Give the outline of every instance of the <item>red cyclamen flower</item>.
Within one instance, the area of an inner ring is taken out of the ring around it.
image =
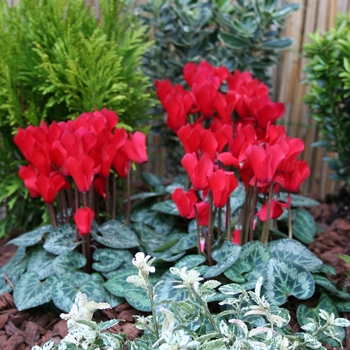
[[[60,189],[62,189],[66,184],[66,182],[63,176],[58,172],[54,172],[49,175],[51,176],[39,175],[35,183],[45,203],[49,204],[53,202],[54,201],[56,196]]]
[[[192,189],[188,190],[186,194],[182,188],[176,188],[172,195],[172,198],[176,205],[178,209],[181,216],[186,217],[194,217],[194,206],[197,201],[197,197],[195,191]]]
[[[78,208],[74,216],[74,219],[77,227],[81,235],[85,235],[90,233],[94,216],[94,214],[93,210],[89,207],[86,207],[82,208]]]

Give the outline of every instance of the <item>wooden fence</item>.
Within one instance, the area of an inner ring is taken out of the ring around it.
[[[312,143],[318,140],[318,128],[302,101],[303,97],[308,90],[308,86],[301,82],[306,78],[303,69],[307,61],[302,56],[302,45],[308,41],[308,34],[318,30],[322,32],[327,31],[334,26],[334,16],[339,12],[348,12],[350,8],[350,0],[280,0],[281,5],[291,2],[301,4],[301,9],[293,13],[286,22],[285,35],[294,39],[294,43],[290,50],[284,53],[279,66],[273,70],[274,84],[274,100],[282,102],[286,105],[286,112],[282,122],[286,127],[288,135],[301,138],[305,143],[305,150],[302,157],[310,164],[311,174],[301,188],[301,192],[307,194],[313,194],[323,199],[327,194],[336,193],[341,184],[328,178],[329,170],[326,163],[321,159],[325,156],[324,150],[310,147]],[[153,135],[149,144],[150,162],[144,166],[144,170],[153,171],[161,175],[165,174],[165,150],[161,146],[159,137]],[[98,16],[98,0],[86,0],[86,3],[96,7],[96,13]],[[7,0],[11,5],[16,3],[20,0]],[[135,2],[142,2],[145,0],[135,0]]]
[[[308,34],[318,30],[321,32],[327,31],[334,26],[334,21],[335,15],[339,12],[346,12],[350,11],[350,0],[293,0],[293,2],[301,4],[301,9],[293,13],[287,20],[285,30],[285,35],[291,37],[295,40],[293,46],[289,51],[284,53],[283,58],[280,64],[274,72],[275,90],[275,100],[285,103],[286,109],[286,113],[283,118],[283,122],[287,129],[288,134],[293,137],[300,137],[305,143],[305,150],[302,157],[309,163],[311,170],[311,175],[301,188],[302,193],[314,194],[322,198],[328,194],[337,192],[341,184],[328,178],[329,170],[326,163],[322,159],[325,155],[323,150],[318,148],[312,148],[311,144],[318,140],[318,129],[313,119],[308,113],[307,107],[303,104],[302,99],[304,95],[308,92],[308,86],[301,83],[305,78],[304,68],[307,60],[301,56],[303,44],[308,41]],[[288,3],[285,0],[281,4]]]

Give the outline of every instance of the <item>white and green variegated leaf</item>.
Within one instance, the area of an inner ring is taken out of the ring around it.
[[[30,250],[28,263],[27,270],[29,272],[35,272],[40,280],[42,280],[56,273],[53,266],[53,262],[57,257],[57,256],[44,250],[41,246],[37,246]]]
[[[320,321],[320,315],[319,317],[320,310],[326,310],[329,314],[333,313],[337,317],[339,316],[337,309],[334,303],[326,293],[322,293],[318,303],[315,308],[310,308],[303,304],[299,305],[297,312],[297,319],[299,324],[302,325],[306,324],[310,322],[310,318],[318,322]],[[343,327],[334,326],[336,336],[340,340],[340,344],[336,342],[335,340],[330,338],[327,334],[321,333],[318,337],[319,341],[325,342],[332,347],[338,348],[344,339],[345,337],[345,331]]]
[[[22,246],[26,247],[34,245],[40,242],[44,235],[52,230],[52,226],[50,225],[45,225],[47,226],[40,227],[30,232],[25,233],[20,235],[20,236],[13,239],[6,243],[6,245],[9,244],[13,244],[17,246]]]
[[[75,226],[66,224],[57,227],[57,228],[51,230],[45,241],[43,246],[45,250],[51,253],[58,255],[64,254],[68,252],[72,251],[77,247],[78,243],[75,242],[76,231]]]
[[[219,291],[224,294],[230,295],[234,295],[241,294],[244,290],[240,285],[236,284],[227,284],[219,287]]]
[[[126,265],[126,264],[121,267],[123,268],[117,269],[118,273],[114,276],[104,283],[104,287],[113,295],[119,297],[125,297],[125,294],[127,294],[129,287],[130,289],[131,284],[126,281],[127,277],[131,276],[132,275],[137,275],[138,271],[136,267],[130,263],[130,264]]]
[[[171,215],[162,214],[152,210],[148,207],[141,207],[143,208],[138,208],[132,211],[131,217],[131,221],[136,222],[144,223],[154,228],[157,232],[165,235],[169,234],[172,230],[175,224],[175,216]]]
[[[180,269],[183,267],[187,267],[188,270],[192,269],[205,262],[206,258],[202,255],[197,254],[195,255],[187,255],[182,258],[178,261],[176,263],[174,266],[175,267],[179,269]]]
[[[133,231],[123,223],[116,220],[110,220],[99,227],[97,231],[91,231],[91,235],[97,242],[101,243],[110,248],[125,249],[133,248],[139,246],[139,242],[137,236],[134,231]]]
[[[132,284],[129,284],[125,298],[128,303],[136,309],[140,311],[147,312],[153,311],[152,310],[150,301],[148,298],[146,290],[143,289]]]
[[[239,184],[235,190],[231,193],[230,198],[230,209],[232,214],[234,214],[237,210],[243,206],[246,194],[244,186],[242,182],[239,182]]]
[[[267,268],[266,280],[264,284],[265,296],[268,301],[273,305],[279,306],[286,302],[288,296],[292,295],[299,299],[304,300],[310,298],[313,294],[315,290],[315,285],[313,277],[310,272],[302,267],[289,262],[276,259],[270,259]]]
[[[211,278],[219,275],[232,266],[239,257],[241,251],[241,247],[233,243],[225,241],[220,248],[214,250],[212,254],[212,258],[217,262],[217,264],[209,267],[207,271],[203,277],[206,278]]]
[[[321,260],[317,258],[314,254],[301,243],[293,239],[284,239],[273,241],[268,244],[268,247],[271,253],[274,258],[288,262],[291,262],[304,268],[312,272],[317,272],[321,268],[323,264]]]
[[[253,242],[249,242],[242,246],[241,254],[240,255],[240,259],[246,261],[252,266],[253,266],[257,267],[261,265],[265,266],[271,258],[271,254],[268,248],[262,243],[258,241],[251,241]]]
[[[198,304],[195,303],[189,299],[185,300],[180,300],[176,302],[175,306],[182,318],[186,320],[186,323],[189,323],[198,321],[200,315],[198,311]]]
[[[174,201],[172,200],[165,200],[167,201],[158,202],[152,205],[151,210],[159,212],[170,215],[179,216],[179,212],[177,207]]]
[[[107,321],[101,322],[98,324],[98,328],[100,331],[109,329],[111,327],[119,323],[119,320],[115,319],[111,319],[113,320],[109,320]]]
[[[311,207],[320,205],[321,204],[317,201],[313,199],[299,195],[295,194],[289,194],[289,195],[291,199],[291,203],[290,203],[292,207]],[[287,198],[288,194],[284,192],[281,192],[280,195],[280,200],[284,202],[287,202]]]
[[[316,234],[316,225],[313,217],[308,210],[301,209],[297,209],[293,221],[292,230],[293,234],[297,239],[305,244],[309,244],[313,241]]]
[[[17,250],[15,254],[9,262],[0,269],[0,293],[5,292],[5,291],[10,292],[12,289],[8,281],[9,279],[14,286],[21,277],[26,270],[28,262],[28,257],[26,254],[26,248],[20,246]],[[7,281],[4,275],[4,273],[8,277]]]
[[[252,267],[247,260],[241,259],[241,255],[237,260],[229,269],[225,270],[224,275],[232,281],[238,283],[242,283],[246,282],[246,278],[242,275],[247,272],[251,271]]]
[[[57,276],[51,276],[44,281],[40,281],[37,276],[35,272],[25,272],[16,284],[13,296],[14,296],[14,301],[19,311],[42,305],[48,302],[52,299],[52,291],[53,287],[57,282]]]
[[[59,278],[77,278],[78,275],[86,275],[86,273],[77,270],[85,266],[86,262],[85,256],[75,251],[72,251],[59,256],[53,261],[53,267],[56,274]]]
[[[95,279],[92,275],[88,275],[84,278],[78,279],[63,279],[58,281],[54,286],[52,292],[52,299],[55,305],[60,309],[66,312],[70,311],[74,303],[78,291],[87,295],[89,299],[98,302],[105,302],[105,291],[101,282],[102,277],[95,277]]]
[[[222,339],[216,339],[203,343],[201,346],[201,350],[225,350],[227,349],[226,344],[226,342]]]
[[[122,253],[126,252],[122,250],[103,248],[94,251],[93,255],[93,259],[96,261],[92,264],[92,267],[97,271],[104,272],[108,272],[117,269],[124,261],[124,254]]]

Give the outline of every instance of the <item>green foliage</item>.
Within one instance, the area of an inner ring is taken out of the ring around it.
[[[61,318],[66,319],[69,333],[60,343],[55,345],[51,340],[42,347],[36,346],[32,350],[57,350],[70,349],[69,345],[74,345],[76,349],[96,349],[99,343],[99,349],[128,349],[132,350],[151,349],[163,350],[180,349],[220,350],[283,349],[297,350],[316,349],[327,349],[322,345],[325,341],[335,347],[342,347],[342,339],[345,333],[343,327],[349,326],[350,322],[343,318],[338,318],[337,314],[324,311],[323,307],[328,308],[327,299],[322,297],[318,306],[314,309],[298,310],[298,319],[304,331],[293,334],[286,327],[290,319],[288,311],[269,304],[261,293],[262,277],[258,279],[254,291],[246,291],[236,284],[223,285],[214,279],[203,283],[199,273],[195,270],[172,268],[171,273],[177,289],[186,290],[187,298],[176,301],[162,299],[157,292],[157,287],[152,287],[149,278],[149,273],[154,271],[150,257],[138,252],[132,262],[138,269],[138,275],[129,276],[127,281],[143,288],[153,306],[151,316],[138,316],[136,327],[144,331],[143,337],[123,343],[123,336],[100,332],[119,322],[112,320],[97,324],[91,321],[93,310],[108,308],[106,303],[89,302],[86,295],[79,293],[69,314],[62,314]],[[222,311],[218,313],[212,313],[208,306],[213,294],[220,295]]]
[[[184,64],[188,62],[199,63],[200,60],[205,59],[215,66],[225,65],[231,70],[238,69],[252,72],[253,76],[264,82],[271,81],[267,70],[278,63],[280,51],[289,47],[292,43],[291,39],[281,37],[285,19],[291,12],[299,8],[298,4],[290,4],[280,7],[278,1],[262,0],[246,1],[212,0],[208,1],[174,0],[148,0],[145,5],[140,5],[137,9],[144,21],[150,28],[155,44],[147,50],[144,56],[144,65],[146,72],[152,80],[169,78],[173,83],[181,83],[181,75]]]
[[[58,0],[49,1],[27,0],[20,1],[16,6],[11,7],[6,0],[0,0],[0,7],[0,160],[0,202],[7,206],[6,219],[0,224],[0,237],[9,232],[14,225],[18,228],[33,228],[42,223],[42,212],[29,199],[20,180],[13,176],[21,163],[16,147],[12,141],[13,135],[18,126],[38,125],[42,120],[50,124],[53,120],[57,122],[75,117],[84,111],[91,111],[105,107],[118,112],[120,121],[128,125],[140,128],[147,120],[147,112],[152,104],[151,96],[146,90],[151,84],[140,68],[142,54],[149,45],[145,40],[146,27],[142,26],[123,0],[100,0],[101,20],[94,18],[94,9],[85,6],[85,1],[81,0],[74,1]]]
[[[305,56],[310,60],[305,69],[307,74],[305,82],[310,83],[310,91],[305,97],[305,102],[309,107],[312,116],[319,126],[321,141],[315,143],[314,146],[323,147],[329,152],[337,152],[337,158],[325,158],[333,172],[331,178],[338,180],[350,181],[350,141],[349,137],[350,129],[350,117],[349,113],[350,107],[350,66],[348,60],[350,56],[350,24],[349,15],[339,14],[336,20],[336,25],[328,32],[321,34],[318,32],[310,35],[310,42],[304,45]]]

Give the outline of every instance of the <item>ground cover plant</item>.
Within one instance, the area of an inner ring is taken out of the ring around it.
[[[49,303],[68,313],[79,290],[96,302],[107,302],[113,306],[125,300],[139,310],[156,312],[153,298],[148,298],[150,290],[134,277],[134,286],[128,283],[127,278],[136,274],[138,265],[130,261],[137,250],[157,258],[155,273],[149,276],[149,281],[159,301],[180,302],[191,298],[191,292],[185,288],[176,288],[172,271],[182,278],[181,271],[192,269],[191,276],[202,276],[209,281],[215,278],[225,285],[234,283],[241,292],[255,289],[258,279],[266,302],[274,307],[288,307],[290,299],[306,300],[319,295],[317,307],[309,308],[301,303],[297,310],[298,321],[302,327],[312,320],[318,324],[323,310],[336,319],[340,312],[349,310],[348,293],[338,289],[325,275],[335,273],[301,243],[311,243],[316,232],[316,226],[310,214],[302,208],[318,203],[293,194],[308,175],[308,165],[297,157],[303,151],[303,141],[286,136],[285,127],[272,124],[284,113],[284,105],[270,101],[267,86],[251,76],[248,72],[231,72],[224,66],[216,68],[203,60],[200,64],[188,63],[184,68],[184,76],[189,88],[173,84],[168,80],[156,82],[157,93],[167,113],[167,125],[176,132],[184,147],[185,154],[181,162],[188,176],[175,178],[170,182],[152,174],[143,174],[152,191],[130,196],[130,176],[132,164],[146,162],[145,135],[139,132],[131,133],[119,127],[117,115],[108,109],[83,114],[74,121],[46,124],[19,130],[14,140],[30,164],[21,168],[19,173],[31,195],[43,198],[49,208],[51,223],[12,240],[19,248],[12,260],[1,269],[0,291],[10,291],[14,285],[14,300],[19,310]],[[126,212],[116,215],[116,176],[127,181]],[[335,325],[335,335],[330,335],[322,325],[317,339],[336,348],[345,336],[344,328]],[[222,295],[213,292],[208,302],[222,302]],[[95,200],[99,196],[103,199],[102,207]]]

